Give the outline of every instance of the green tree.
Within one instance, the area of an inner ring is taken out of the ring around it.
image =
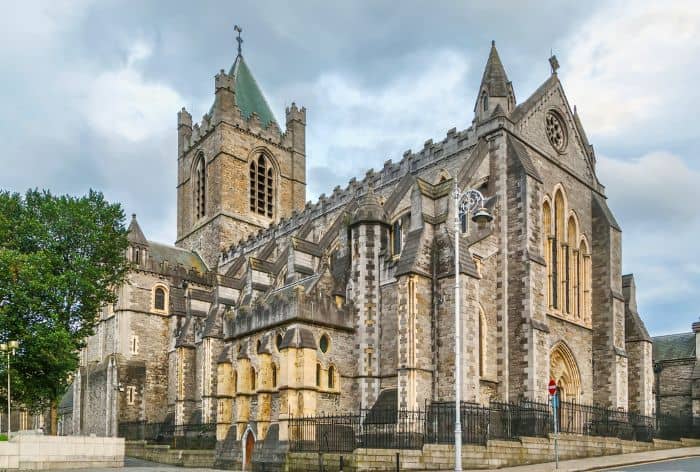
[[[71,374],[78,368],[78,353],[94,330],[100,310],[104,305],[115,301],[115,290],[123,281],[128,268],[125,252],[128,244],[121,205],[107,202],[101,193],[93,191],[82,197],[55,196],[46,191],[30,190],[24,196],[0,191],[0,299],[3,303],[0,313],[0,340],[19,340],[21,346],[12,361],[12,400],[35,410],[54,406],[69,384]],[[6,363],[3,359],[0,363],[0,380],[6,377]]]

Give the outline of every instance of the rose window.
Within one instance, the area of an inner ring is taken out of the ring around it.
[[[551,145],[558,151],[563,151],[566,144],[566,129],[562,119],[558,114],[550,110],[546,115],[546,135]]]

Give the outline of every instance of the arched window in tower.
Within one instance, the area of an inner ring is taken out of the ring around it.
[[[200,219],[206,215],[206,172],[205,161],[203,155],[200,155],[195,166],[195,211],[196,219]]]
[[[272,387],[275,388],[277,387],[277,368],[276,364],[273,363],[271,367]]]
[[[256,372],[255,368],[251,366],[250,369],[250,379],[251,391],[255,391],[256,389]]]
[[[320,387],[321,383],[321,366],[322,365],[318,364],[316,366],[316,386],[319,387]]]
[[[140,264],[140,251],[137,247],[135,250],[134,248],[134,260],[135,264]]]
[[[257,159],[253,160],[250,165],[250,172],[249,176],[250,182],[250,210],[255,213],[269,218],[273,217],[274,200],[273,173],[272,165],[264,155],[260,154]]]
[[[162,287],[158,287],[155,289],[154,296],[154,308],[157,310],[165,310],[165,291]]]
[[[233,369],[232,376],[232,392],[234,395],[237,391],[237,372],[234,370]]]
[[[460,230],[462,234],[463,234],[467,233],[468,229],[468,222],[469,220],[467,211],[462,213],[460,213]]]
[[[488,111],[488,95],[484,92],[482,95],[482,103],[483,111]]]
[[[565,278],[563,275],[564,262],[563,264],[564,234],[564,215],[565,209],[564,198],[562,193],[559,189],[556,193],[554,201],[554,238],[552,244],[552,265],[553,269],[552,282],[553,308],[562,310],[563,306],[562,300],[564,293],[564,288]]]

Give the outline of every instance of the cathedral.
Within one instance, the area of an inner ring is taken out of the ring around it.
[[[563,399],[652,414],[652,342],[636,309],[634,276],[621,274],[621,229],[606,201],[605,188],[596,175],[596,157],[575,107],[570,106],[558,76],[556,58],[550,58],[551,73],[530,97],[520,102],[493,42],[475,98],[472,123],[458,123],[444,135],[381,165],[307,203],[306,194],[306,140],[307,110],[293,103],[285,110],[284,123],[278,121],[240,49],[231,68],[215,75],[213,105],[198,123],[184,107],[177,115],[177,238],[173,246],[148,240],[134,214],[128,232],[131,269],[114,305],[104,307],[97,330],[81,353],[81,365],[62,407],[61,427],[64,433],[117,436],[120,423],[216,424],[217,439],[242,456],[248,444],[272,438],[282,443],[288,438],[288,418],[369,409],[379,404],[396,409],[420,409],[430,402],[453,400],[457,381],[464,401],[484,404],[490,401],[547,400],[547,383],[553,378]],[[453,189],[478,189],[492,221],[477,223],[454,207]],[[461,375],[455,379],[455,304],[459,304]],[[461,284],[459,300],[455,296],[455,281]]]

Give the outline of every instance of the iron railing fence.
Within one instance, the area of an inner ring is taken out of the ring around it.
[[[367,410],[356,414],[294,418],[289,421],[291,451],[322,452],[348,452],[361,447],[376,448],[419,449],[425,444],[450,444],[454,443],[455,415],[454,402],[433,402],[427,403],[424,410]],[[572,402],[561,402],[558,410],[557,429],[563,433],[596,436],[616,437],[622,439],[651,442],[654,438],[677,440],[681,437],[700,437],[700,418],[667,416],[656,418],[604,407],[585,405]],[[522,436],[545,437],[554,432],[553,413],[550,404],[524,400],[516,403],[492,402],[486,406],[463,402],[460,409],[463,444],[485,444],[490,439],[515,439]]]
[[[289,440],[291,450],[309,452],[351,452],[357,448],[408,449],[420,449],[423,445],[425,423],[425,411],[391,410],[363,410],[356,414],[338,415],[326,415],[294,418],[289,421]]]
[[[178,449],[214,449],[216,445],[216,424],[212,423],[204,424],[191,424],[177,425],[170,423],[124,422],[119,424],[119,436],[129,440],[144,440],[152,444],[170,445],[172,447]]]
[[[700,417],[694,417],[690,415],[677,416],[669,415],[661,415],[656,417],[656,425],[657,437],[662,439],[673,440],[678,440],[682,437],[687,438],[700,438]]]

